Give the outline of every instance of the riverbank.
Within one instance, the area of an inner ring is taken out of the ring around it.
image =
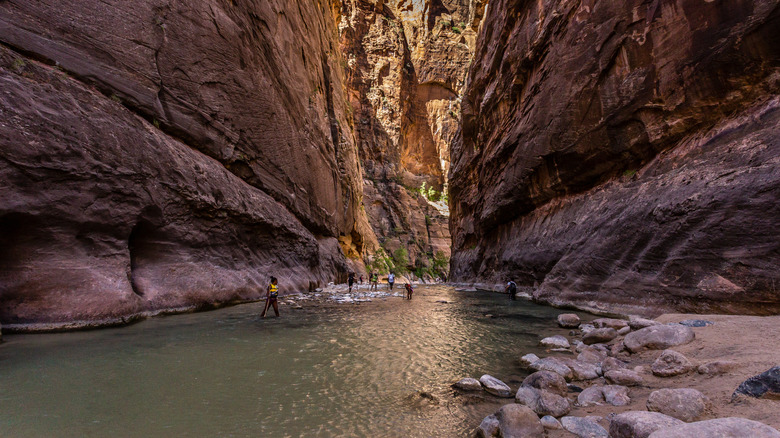
[[[733,397],[734,392],[741,383],[780,364],[780,351],[775,344],[780,337],[780,316],[664,314],[651,321],[644,321],[637,326],[655,323],[680,327],[679,323],[686,320],[708,321],[700,327],[690,327],[695,337],[691,341],[665,347],[682,356],[665,352],[664,348],[652,349],[640,348],[632,353],[627,347],[636,337],[626,342],[627,337],[619,336],[596,343],[582,344],[583,334],[594,331],[587,320],[575,330],[561,328],[552,319],[546,336],[563,335],[571,344],[571,348],[548,349],[546,357],[567,372],[566,366],[586,365],[589,356],[598,368],[599,377],[585,379],[582,373],[574,372],[567,394],[563,394],[570,408],[557,418],[589,419],[608,431],[616,415],[626,412],[651,410],[667,413],[688,409],[686,422],[732,417],[754,420],[780,430],[780,401],[774,396],[759,399],[745,396]],[[704,396],[704,409],[698,412],[690,407],[697,403],[690,400],[676,400],[677,407],[658,405],[661,394],[697,393]],[[601,392],[600,387],[618,388],[624,395],[613,400],[590,396]],[[575,435],[565,429],[546,429],[544,437],[571,437]],[[624,325],[619,321],[598,320],[597,326],[618,328]],[[540,364],[530,365],[526,358],[526,364],[537,369],[554,369]],[[681,368],[672,372],[663,369],[664,365]],[[619,369],[619,374],[607,375],[607,369]],[[525,384],[513,386],[510,382],[512,394]],[[528,399],[521,400],[519,396],[515,403],[528,404]],[[517,351],[518,357],[525,355],[528,351]],[[539,411],[532,400],[529,406]],[[628,335],[626,326],[622,335]],[[667,360],[659,359],[662,353]]]

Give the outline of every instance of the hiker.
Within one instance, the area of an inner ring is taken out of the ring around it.
[[[349,293],[351,293],[352,289],[355,279],[355,274],[351,272],[350,272],[348,276],[348,283]]]
[[[388,280],[389,289],[392,290],[394,285],[395,279],[395,277],[393,272],[389,272],[391,273],[388,276]]]
[[[405,287],[406,293],[406,297],[409,301],[410,300],[412,299],[413,289],[412,285],[408,283],[406,283],[404,287]]]
[[[512,300],[516,300],[517,288],[517,287],[516,283],[510,280],[507,284],[504,291],[509,293],[509,299]]]
[[[370,277],[370,290],[377,290],[378,282],[378,275],[376,272],[372,272],[371,276]]]
[[[267,297],[265,307],[261,317],[265,318],[267,312],[270,306],[273,305],[273,308],[277,317],[280,316],[278,308],[278,282],[277,277],[271,276],[270,283],[267,290]]]

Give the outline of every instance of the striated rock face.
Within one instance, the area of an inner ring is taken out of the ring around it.
[[[64,1],[0,2],[0,180],[0,246],[0,319],[7,328],[24,323],[117,322],[140,312],[258,298],[270,275],[279,276],[282,290],[304,289],[348,271],[345,254],[360,258],[375,239],[362,206],[362,180],[344,83],[342,57],[335,40],[336,24],[330,6],[302,1],[188,1],[178,2]]]
[[[454,279],[496,281],[509,278],[535,288],[536,300],[558,304],[575,302],[640,313],[655,313],[670,309],[699,312],[734,311],[764,313],[780,311],[779,275],[780,243],[776,220],[780,215],[780,97],[780,3],[776,0],[749,0],[733,2],[702,2],[690,0],[634,0],[618,2],[495,0],[487,9],[463,101],[463,138],[453,146],[450,187],[453,243],[452,275]]]
[[[450,160],[449,147],[460,127],[460,98],[484,5],[482,0],[414,1],[408,0],[379,1],[359,0],[342,0],[336,2],[342,50],[345,54],[350,106],[355,116],[355,131],[365,174],[364,201],[372,227],[385,251],[391,253],[402,248],[408,251],[410,265],[422,266],[430,262],[431,256],[440,252],[449,258],[450,246],[446,200],[437,209],[427,201],[437,199],[446,191]],[[422,185],[436,191],[433,197],[419,195]]]

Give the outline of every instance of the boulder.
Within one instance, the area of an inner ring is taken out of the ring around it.
[[[714,325],[714,322],[705,320],[695,319],[689,319],[687,320],[681,321],[680,324],[685,326],[692,327],[705,327],[710,325]]]
[[[486,391],[491,394],[501,397],[505,397],[507,398],[512,397],[512,392],[509,386],[505,384],[505,383],[494,377],[486,374],[481,377],[479,381]]]
[[[608,438],[608,431],[591,419],[579,417],[568,416],[561,419],[561,423],[564,429],[581,438]]]
[[[678,425],[685,424],[680,420],[657,412],[637,411],[630,411],[616,415],[611,419],[609,431],[610,438],[646,438],[652,433],[657,430]]]
[[[624,406],[631,402],[628,394],[629,390],[626,386],[612,385],[606,385],[604,386],[593,386],[584,390],[578,395],[577,404],[584,407],[596,405],[608,404],[614,406]]]
[[[563,363],[572,371],[572,380],[592,380],[598,378],[601,373],[601,367],[592,363],[583,362],[573,359],[562,359]]]
[[[533,354],[526,354],[520,358],[520,365],[525,368],[529,368],[532,364],[540,359],[537,355]]]
[[[455,388],[466,391],[482,391],[482,386],[479,380],[474,378],[468,377],[460,380],[453,385]]]
[[[607,382],[611,384],[627,386],[639,386],[644,383],[642,377],[635,371],[624,369],[616,369],[604,373],[604,376]]]
[[[593,330],[586,333],[583,337],[582,342],[587,345],[608,342],[616,338],[618,335],[616,330],[612,328],[597,328]]]
[[[699,366],[697,370],[699,374],[710,375],[714,375],[723,374],[732,370],[736,369],[739,365],[738,363],[733,361],[727,360],[718,360],[706,363]]]
[[[624,369],[627,368],[627,363],[615,358],[611,357],[606,357],[602,362],[602,371],[605,373],[612,370]]]
[[[535,370],[540,371],[544,370],[553,372],[559,374],[564,377],[567,381],[571,380],[573,376],[571,369],[566,366],[560,359],[552,358],[543,358],[533,363],[530,368]]]
[[[693,330],[689,327],[678,324],[670,324],[668,325],[654,325],[629,333],[623,341],[626,349],[632,353],[636,353],[645,350],[655,350],[666,349],[674,346],[686,344],[692,341],[695,337]]]
[[[544,436],[544,429],[539,421],[539,417],[529,408],[518,404],[509,404],[503,406],[496,412],[495,416],[498,421],[498,434],[503,438],[531,438],[538,437],[540,438]]]
[[[590,322],[597,328],[612,328],[616,330],[619,330],[625,327],[628,327],[628,321],[622,319],[606,318],[599,318]]]
[[[646,406],[649,411],[658,412],[681,420],[687,422],[694,421],[700,418],[710,406],[710,400],[699,391],[689,388],[680,388],[678,389],[664,389],[653,391],[648,398]]]
[[[648,438],[696,438],[700,437],[735,438],[780,438],[780,432],[773,428],[759,422],[735,417],[729,417],[702,421],[678,425],[666,428],[660,429],[650,434]]]
[[[554,430],[559,430],[563,428],[561,424],[555,417],[548,415],[544,415],[540,420],[540,422],[545,429]]]
[[[547,348],[555,348],[566,349],[570,348],[570,343],[566,337],[559,335],[555,335],[557,336],[548,337],[541,340],[540,343],[541,346]]]
[[[555,417],[559,417],[567,414],[571,409],[568,399],[552,392],[540,390],[532,387],[520,387],[517,392],[515,398],[516,403],[527,406],[540,416],[549,415]]]
[[[767,397],[776,398],[780,397],[780,366],[775,366],[765,372],[750,378],[740,384],[733,394],[734,397],[741,395],[745,395],[750,397],[761,398]]]
[[[563,328],[576,328],[580,326],[581,321],[578,315],[571,313],[566,314],[562,314],[558,315],[557,320],[559,326]]]
[[[651,326],[656,325],[660,325],[661,323],[650,319],[640,318],[632,318],[628,323],[629,327],[633,330],[639,330]]]
[[[550,392],[565,397],[568,391],[567,385],[565,379],[560,374],[545,370],[541,371],[538,371],[525,378],[521,384],[521,387],[528,387]]]
[[[577,360],[584,363],[599,364],[607,358],[607,353],[593,346],[586,346],[582,350],[577,357]]]
[[[673,350],[663,350],[663,353],[655,360],[651,366],[652,373],[657,376],[662,377],[670,377],[689,373],[695,369],[694,365],[682,354]]]
[[[489,415],[483,419],[480,425],[476,428],[475,435],[479,438],[489,438],[498,437],[499,431],[499,422],[495,415]]]

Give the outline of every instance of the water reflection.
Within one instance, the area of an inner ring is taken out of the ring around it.
[[[260,303],[205,313],[159,318],[124,328],[66,334],[8,336],[0,349],[0,428],[6,436],[369,436],[466,436],[483,417],[505,402],[482,394],[461,397],[448,386],[460,377],[489,373],[515,383],[521,378],[515,362],[522,353],[537,351],[538,334],[556,334],[552,322],[558,311],[524,302],[508,302],[504,295],[458,292],[448,287],[419,288],[411,302],[396,298],[357,305],[327,305],[294,310],[283,308],[283,318],[259,319]]]

